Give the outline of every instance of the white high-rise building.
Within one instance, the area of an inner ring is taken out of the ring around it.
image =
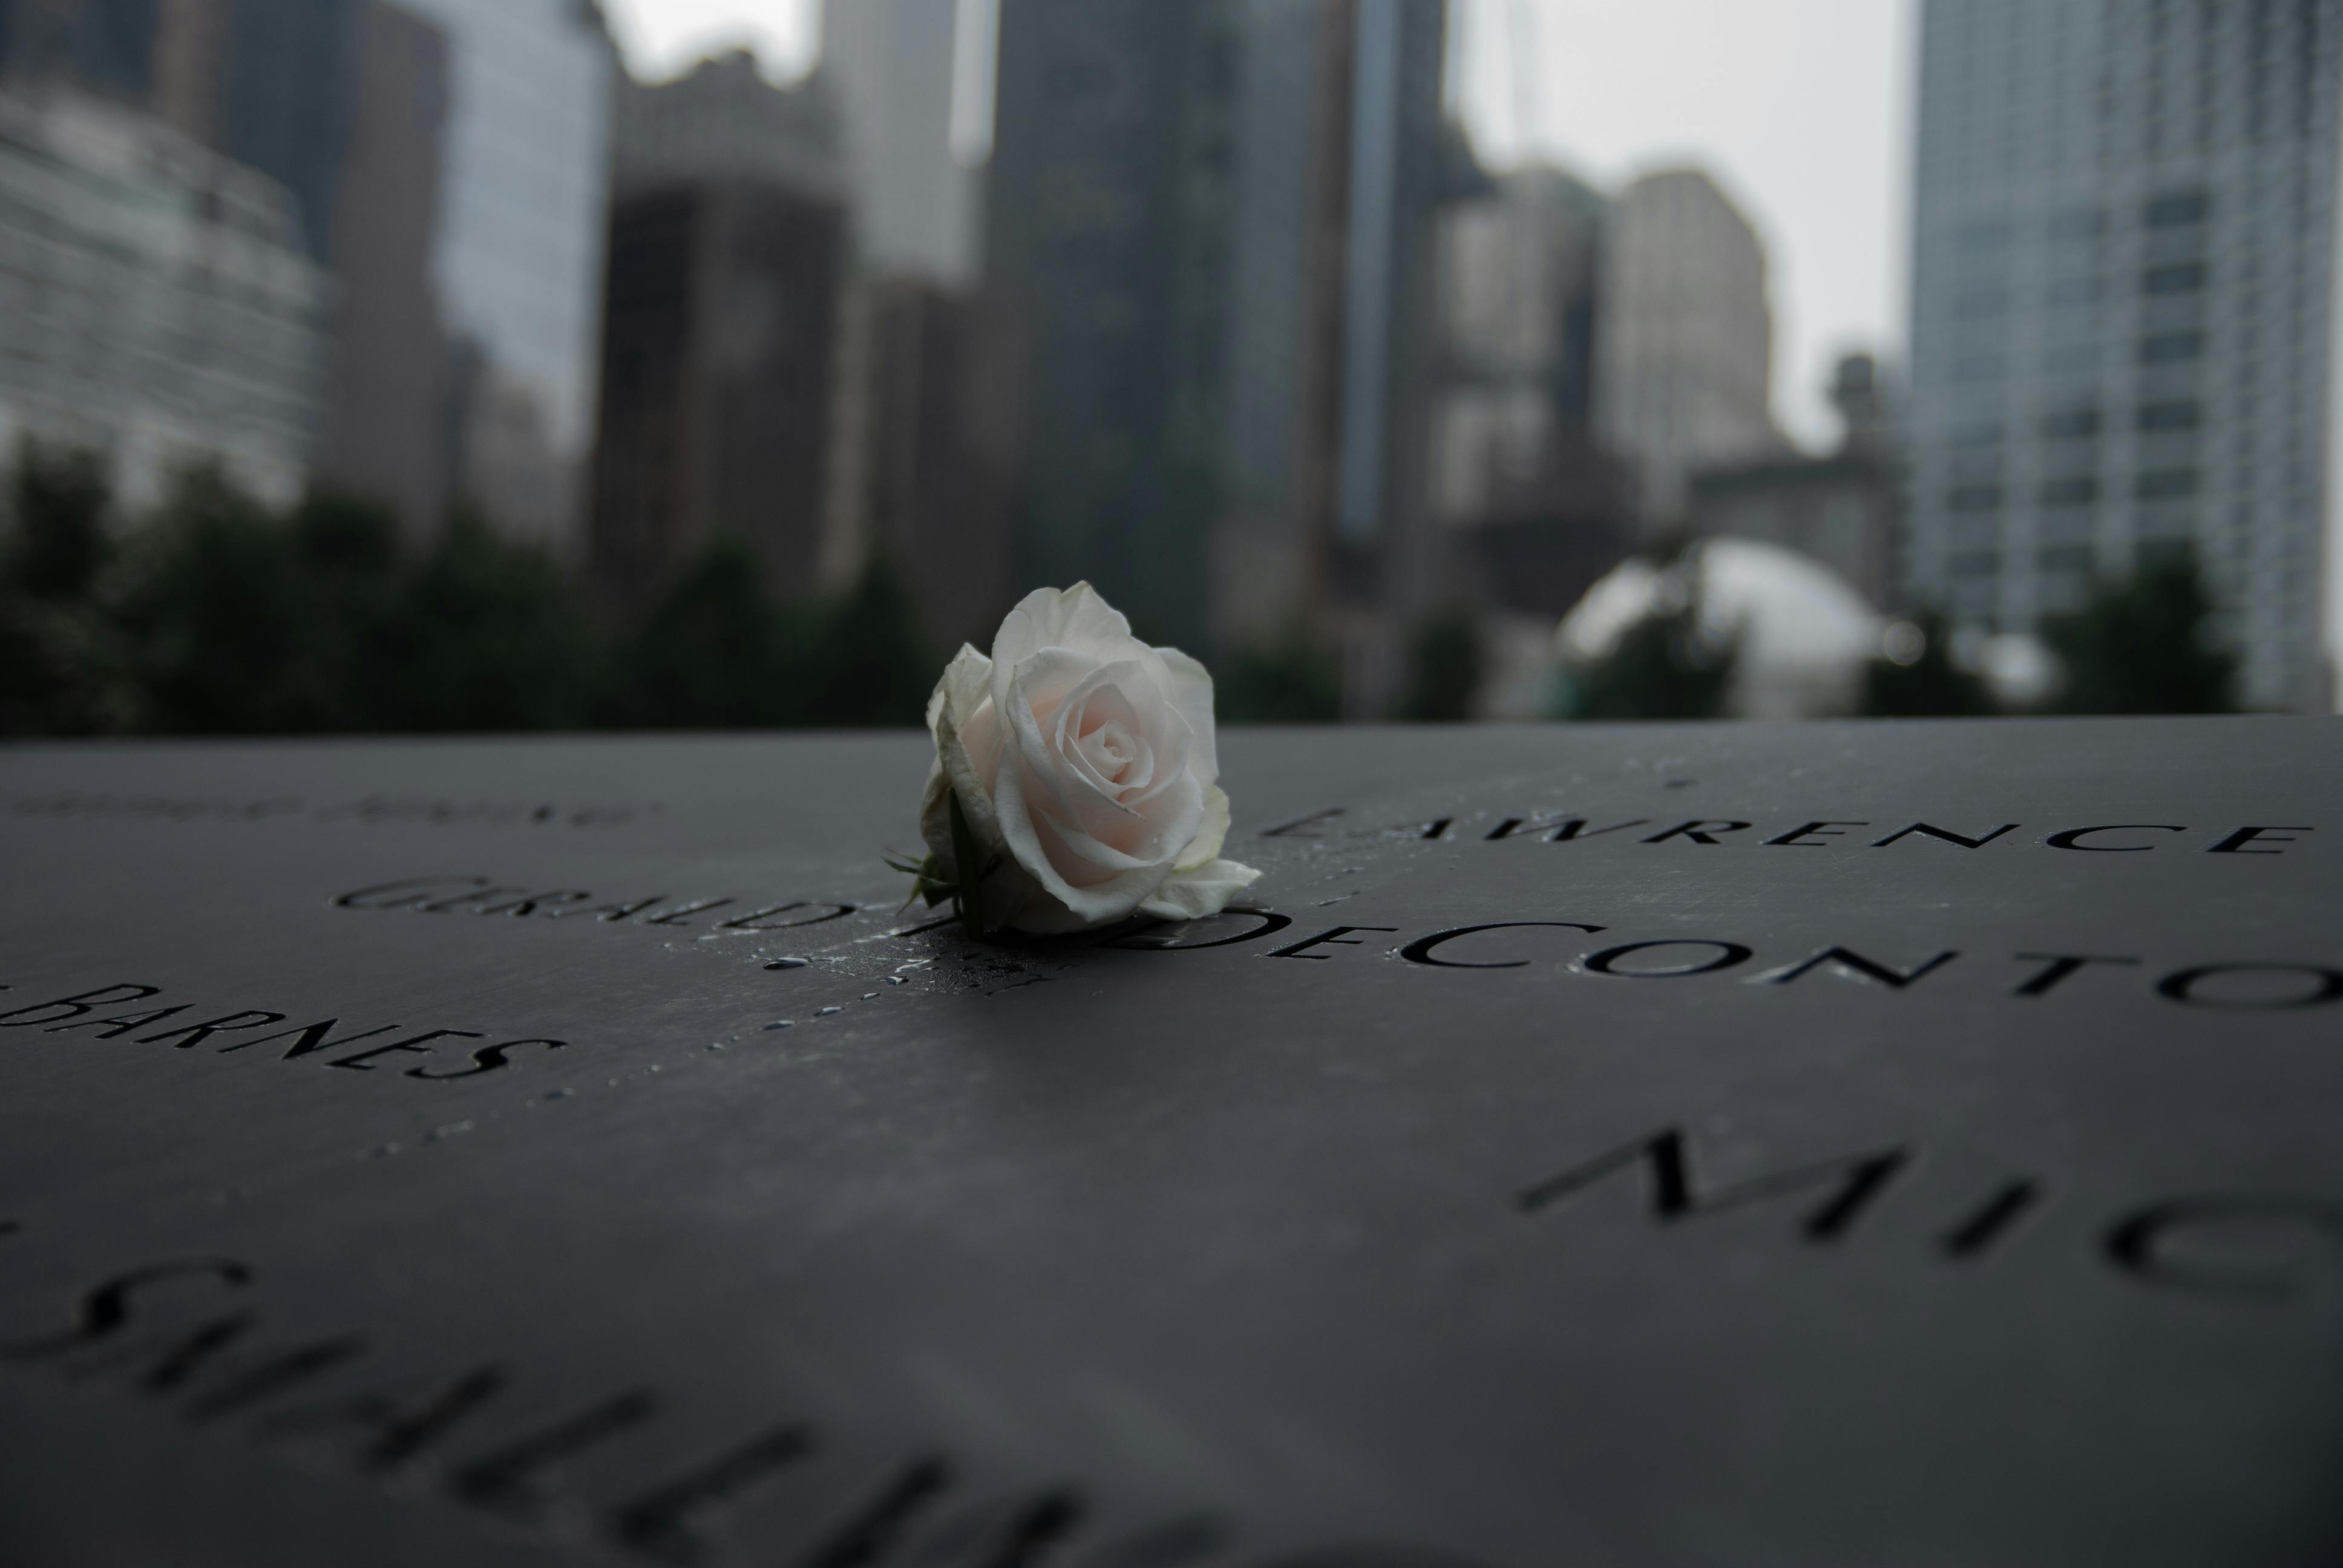
[[[991,45],[985,7],[955,0],[824,0],[821,74],[830,78],[843,114],[847,158],[861,251],[878,267],[956,286],[973,282],[978,269],[980,176],[953,148],[956,96],[980,96],[988,65],[978,56]]]
[[[145,116],[61,89],[28,97],[0,93],[0,463],[9,459],[20,437],[91,447],[106,455],[121,498],[135,511],[157,501],[181,469],[216,460],[235,481],[277,505],[299,497],[322,411],[332,284],[307,251],[293,198],[275,181],[217,156]]]
[[[1691,472],[1761,455],[1781,445],[1770,411],[1772,326],[1765,252],[1753,226],[1705,173],[1689,168],[1651,173],[1630,185],[1613,208],[1597,322],[1597,427],[1604,439],[1635,466],[1646,526],[1664,528],[1682,519]]]
[[[2337,161],[2338,39],[2343,0],[1928,0],[1924,20],[1914,262],[1911,592],[1971,627],[2022,631],[2079,602],[2091,583],[2192,546],[2222,607],[2221,630],[2244,658],[2242,699],[2259,706],[2324,707],[2328,682],[2321,632]]]
[[[1504,488],[1535,484],[1567,447],[1591,435],[1594,374],[1592,342],[1608,199],[1594,187],[1554,166],[1531,166],[1498,176],[1475,197],[1453,204],[1443,221],[1442,306],[1447,377],[1434,420],[1433,484],[1435,512],[1443,523],[1466,527],[1488,519]]]

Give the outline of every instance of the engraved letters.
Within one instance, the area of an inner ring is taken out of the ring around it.
[[[667,893],[595,902],[597,895],[577,888],[545,890],[499,884],[488,876],[457,874],[408,879],[355,890],[330,900],[331,908],[370,911],[398,910],[515,919],[565,920],[585,915],[595,923],[709,930],[719,932],[768,933],[824,924],[858,912],[853,903],[803,899],[759,905],[721,920],[705,921],[693,918],[736,907],[744,900],[729,897],[673,899]]]
[[[1521,1193],[1516,1202],[1523,1212],[1537,1213],[1626,1168],[1640,1167],[1644,1171],[1654,1217],[1664,1224],[1788,1194],[1813,1193],[1820,1199],[1799,1227],[1808,1241],[1834,1241],[1847,1233],[1909,1161],[1907,1151],[1898,1148],[1800,1167],[1709,1191],[1696,1179],[1687,1141],[1681,1130],[1668,1129],[1541,1182]]]
[[[2215,1299],[2277,1302],[2303,1296],[2322,1280],[2343,1284],[2343,1202],[2298,1193],[2217,1192],[2162,1200],[2117,1214],[2098,1234],[2097,1253],[2119,1275],[2149,1288]],[[1682,1128],[1668,1128],[1597,1155],[1516,1193],[1513,1207],[1524,1216],[1542,1216],[1630,1171],[1640,1172],[1650,1221],[1664,1227],[1775,1200],[1798,1201],[1795,1232],[1809,1244],[1845,1241],[1916,1163],[1917,1151],[1906,1144],[1805,1163],[1724,1183],[1705,1181],[1697,1170],[1691,1139]],[[2016,1176],[1967,1201],[1937,1232],[1935,1249],[1947,1263],[1973,1263],[2006,1243],[2048,1205],[2048,1191],[2036,1178]],[[1918,1193],[1898,1201],[1916,1216],[1923,1207]]]
[[[830,1443],[811,1422],[787,1421],[728,1447],[679,1453],[661,1417],[669,1402],[657,1389],[619,1384],[615,1392],[546,1410],[498,1434],[488,1424],[528,1382],[504,1363],[477,1364],[448,1376],[401,1379],[388,1390],[367,1372],[378,1346],[373,1332],[352,1329],[269,1348],[255,1268],[235,1258],[194,1256],[166,1259],[111,1276],[78,1293],[65,1328],[0,1342],[0,1363],[98,1390],[122,1389],[170,1406],[195,1426],[269,1443],[314,1444],[360,1475],[386,1480],[427,1456],[441,1461],[440,1503],[492,1513],[519,1529],[544,1522],[553,1501],[591,1509],[606,1539],[639,1559],[685,1563],[705,1560],[710,1543],[698,1527],[779,1476],[816,1473],[792,1509],[799,1522],[830,1521],[809,1563],[848,1565],[931,1559],[949,1542],[949,1561],[1029,1568],[1057,1560],[1057,1546],[1079,1546],[1091,1563],[1171,1565],[1239,1543],[1213,1516],[1190,1513],[1130,1529],[1103,1520],[1076,1489],[978,1483],[949,1454],[923,1451],[875,1475],[851,1461],[857,1443]],[[590,1484],[576,1480],[571,1462],[607,1450],[626,1462]],[[633,1483],[615,1499],[579,1496],[616,1474]],[[822,1463],[834,1452],[848,1456],[847,1466]],[[417,1503],[436,1494],[404,1489]]]
[[[388,1069],[409,1080],[455,1081],[504,1070],[528,1057],[568,1049],[565,1040],[543,1038],[515,1039],[477,1047],[462,1047],[464,1066],[452,1068],[437,1064],[457,1059],[432,1041],[490,1040],[487,1030],[428,1029],[340,1055],[340,1049],[398,1031],[397,1022],[342,1033],[340,1018],[327,1018],[256,1036],[244,1032],[288,1021],[286,1012],[256,1009],[226,1012],[136,1037],[133,1044],[167,1044],[183,1050],[201,1046],[216,1054],[231,1054],[256,1046],[289,1042],[277,1059],[289,1061],[314,1057],[325,1066],[361,1073]],[[36,1030],[43,1034],[66,1034],[87,1029],[96,1031],[85,1039],[112,1040],[190,1010],[194,1004],[184,1003],[124,1015],[104,1013],[100,1009],[157,997],[162,987],[118,983],[0,1012],[0,1029]],[[402,1064],[400,1058],[424,1059]]]
[[[1889,849],[1910,840],[1970,850],[1983,849],[2020,831],[2024,824],[2010,822],[1971,829],[1923,821],[1906,822],[1866,842],[1849,831],[1885,825],[1877,819],[1817,819],[1765,827],[1741,819],[1686,819],[1647,836],[1628,836],[1613,841],[1649,846]],[[1595,839],[1654,825],[1642,818],[1595,826],[1596,816],[1533,811],[1480,816],[1491,825],[1483,829],[1473,818],[1444,816],[1432,821],[1342,829],[1336,824],[1348,809],[1331,808],[1260,831],[1262,838],[1473,840],[1487,843],[1518,840],[1565,843]],[[2077,852],[2148,852],[2164,847],[2151,836],[2216,833],[2217,841],[2198,846],[2206,853],[2272,855],[2308,847],[2304,838],[2317,830],[2306,825],[2244,826],[2234,829],[2168,824],[2118,824],[2038,829],[2037,846]]]

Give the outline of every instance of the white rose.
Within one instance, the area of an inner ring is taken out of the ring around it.
[[[978,877],[983,926],[1047,933],[1097,928],[1140,912],[1172,920],[1214,915],[1261,873],[1219,857],[1231,817],[1218,778],[1212,677],[1199,662],[1176,649],[1151,648],[1132,636],[1127,620],[1084,583],[1031,593],[1006,617],[989,658],[965,645],[945,671],[927,711],[938,754],[923,794],[921,823],[933,882],[957,885],[964,875]],[[960,867],[954,850],[951,803],[955,795],[982,866]]]

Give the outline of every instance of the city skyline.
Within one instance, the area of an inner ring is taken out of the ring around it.
[[[1876,353],[1892,387],[1909,374],[1920,0],[1814,0],[1758,7],[1726,0],[1681,0],[1625,8],[1594,0],[1454,0],[1451,95],[1484,161],[1496,172],[1542,160],[1615,193],[1644,172],[1691,164],[1704,168],[1752,219],[1768,253],[1776,347],[1772,386],[1774,411],[1785,432],[1810,451],[1827,451],[1837,429],[1826,387],[1838,356],[1851,348]],[[608,0],[614,29],[633,70],[654,75],[679,70],[712,47],[745,45],[758,50],[767,72],[784,78],[811,68],[820,49],[815,0]],[[2328,653],[2343,656],[2343,551],[2330,549],[2323,593]],[[2333,467],[2323,502],[2330,522],[2343,515],[2343,465]],[[2343,427],[2343,397],[2329,392],[2328,440]],[[2343,313],[2337,316],[2331,361],[2343,379]]]
[[[1686,164],[1704,167],[1753,219],[1768,253],[1777,345],[1771,393],[1784,431],[1810,450],[1827,450],[1838,429],[1826,388],[1840,354],[1861,348],[1899,367],[1906,357],[1909,202],[1918,0],[1801,0],[1797,5],[1755,8],[1730,0],[1676,0],[1649,7],[1620,7],[1594,0],[1453,0],[1451,95],[1481,155],[1494,169],[1546,161],[1615,191],[1646,172]],[[714,47],[750,46],[777,80],[809,70],[820,53],[818,0],[608,0],[614,32],[637,74],[673,75]],[[1514,38],[1526,35],[1537,71],[1521,73]]]
[[[1798,316],[1799,255],[1753,191],[1768,162],[1869,237],[1820,254],[1914,297],[1905,356],[1884,307],[1829,347],[1875,416],[1891,504],[1858,508],[1886,538],[1846,555],[1885,610],[1938,608],[1966,635],[2036,632],[2103,586],[2193,543],[2254,703],[2315,703],[2324,536],[2335,95],[2273,85],[2281,35],[2313,61],[2337,0],[2277,0],[2177,25],[2165,0],[1895,0],[1814,49],[1801,34],[1854,0],[1758,7],[1774,34],[1687,35],[1707,0],[1669,0],[1644,31],[1568,0],[769,0],[643,8],[649,1],[174,0],[236,27],[216,35],[159,21],[152,0],[43,0],[47,31],[11,30],[7,85],[41,115],[111,99],[281,184],[309,258],[331,275],[323,383],[300,396],[313,480],[390,502],[417,539],[455,498],[575,564],[581,454],[614,416],[578,407],[654,350],[706,371],[711,396],[790,343],[789,396],[749,423],[808,440],[776,593],[834,586],[879,513],[872,454],[909,462],[911,430],[934,434],[932,475],[989,443],[909,396],[929,347],[979,364],[1001,324],[1028,347],[1008,417],[1051,434],[1015,483],[1010,558],[1024,578],[1098,579],[1183,640],[1259,638],[1297,615],[1343,657],[1346,683],[1383,691],[1400,628],[1445,595],[1485,602],[1521,587],[1520,529],[1534,522],[1615,552],[1674,528],[1766,536],[1785,507],[1863,457],[1804,424],[1784,385],[1807,383],[1817,317]],[[610,110],[671,106],[618,141],[622,193],[709,196],[679,136],[823,209],[817,230],[739,246],[719,199],[662,254],[740,259],[731,283],[686,265],[690,308],[619,353],[620,304],[656,274],[649,211],[603,213]],[[667,532],[688,543],[760,511],[775,480],[718,464]],[[1915,19],[1910,239],[1850,191],[1896,201],[1895,111],[1898,25]],[[1294,572],[1237,558],[1274,537],[1307,545]],[[1535,608],[1587,564],[1549,548]],[[136,455],[109,425],[99,440],[126,474]],[[598,265],[620,230],[628,266]],[[767,294],[804,312],[783,330]]]

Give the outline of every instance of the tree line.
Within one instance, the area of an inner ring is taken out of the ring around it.
[[[2059,667],[2056,687],[2039,704],[2019,709],[2000,700],[1985,677],[1956,658],[1956,639],[1944,616],[1931,609],[1919,609],[1897,628],[1906,645],[1870,659],[1862,671],[1855,715],[1877,718],[1983,717],[2023,712],[2072,716],[2201,714],[2236,711],[2237,658],[2215,635],[2216,605],[2194,553],[2184,550],[2146,562],[2129,577],[2098,581],[2075,610],[2044,618],[2040,636]],[[1741,653],[1736,638],[1715,638],[1704,628],[1697,571],[1674,558],[1661,564],[1680,575],[1682,594],[1627,628],[1609,653],[1570,683],[1560,717],[1584,719],[1709,719],[1724,716]]]
[[[645,616],[622,624],[594,614],[575,579],[547,549],[498,536],[477,517],[458,510],[428,550],[406,549],[387,509],[355,498],[316,493],[287,510],[269,508],[211,467],[184,473],[152,515],[122,528],[102,460],[92,453],[27,447],[14,467],[0,563],[0,735],[218,734],[513,731],[611,728],[852,727],[918,725],[942,659],[922,633],[910,592],[882,554],[840,596],[788,604],[773,598],[746,540],[717,538]]]
[[[287,509],[271,508],[211,467],[185,472],[152,514],[126,528],[97,454],[26,445],[13,469],[0,549],[0,735],[495,732],[590,729],[852,728],[919,725],[944,654],[925,637],[909,588],[881,551],[842,594],[785,603],[770,594],[752,546],[735,535],[714,538],[645,614],[623,621],[595,613],[575,578],[546,548],[506,538],[460,509],[427,550],[406,548],[389,510],[353,498],[315,493]],[[2215,606],[2196,560],[2184,553],[2097,587],[2084,606],[2043,626],[2064,678],[2040,711],[2079,714],[2220,712],[2233,709],[2237,662],[2213,634]],[[1628,629],[1604,658],[1572,677],[1555,718],[1711,719],[1725,713],[1739,649],[1704,632],[1696,572],[1684,571],[1687,591]],[[1216,669],[1223,722],[1330,723],[1343,713],[1342,661],[1298,621],[1281,638],[1231,651]],[[1901,659],[1879,657],[1864,670],[1859,712],[1880,717],[1973,716],[2004,711],[1985,679],[1958,661],[1942,617],[1915,614]],[[1471,718],[1487,669],[1480,622],[1469,609],[1451,607],[1415,627],[1393,719],[1449,722]]]

